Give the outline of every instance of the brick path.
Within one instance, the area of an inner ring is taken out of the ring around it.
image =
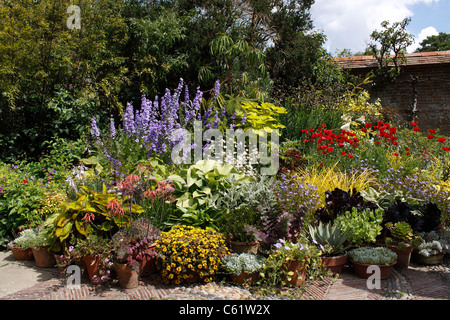
[[[336,279],[329,278],[318,281],[309,281],[298,298],[304,300],[450,300],[450,265],[447,261],[443,266],[420,266],[413,263],[407,270],[395,270],[389,279],[381,280],[381,289],[368,290],[365,279],[361,279],[354,274],[350,267],[346,267],[340,276]],[[247,289],[220,283],[196,284],[177,286],[166,285],[160,281],[158,276],[143,278],[139,287],[135,289],[123,290],[116,285],[108,286],[99,285],[95,286],[90,284],[87,279],[83,278],[80,289],[69,289],[65,284],[65,279],[55,273],[55,277],[4,297],[0,300],[238,300],[242,299],[251,300],[260,299]],[[267,296],[262,299],[290,299],[285,296]]]

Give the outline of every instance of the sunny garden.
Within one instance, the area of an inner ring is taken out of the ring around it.
[[[163,80],[175,85],[156,94],[141,87],[141,94],[126,100],[130,91],[120,96],[128,102],[120,113],[113,107],[117,102],[113,87],[120,79],[111,78],[120,59],[103,64],[93,74],[111,73],[100,80],[97,94],[85,91],[77,99],[60,86],[57,96],[46,101],[48,113],[63,109],[59,118],[47,119],[39,111],[32,117],[41,117],[42,123],[28,128],[28,134],[46,133],[48,138],[32,149],[25,143],[20,152],[13,146],[21,134],[5,136],[0,142],[10,153],[0,160],[0,246],[13,252],[16,259],[34,259],[37,266],[66,268],[73,263],[85,270],[93,284],[119,285],[123,288],[137,287],[141,278],[155,276],[169,284],[220,281],[262,288],[299,287],[311,280],[339,274],[345,264],[353,264],[357,275],[366,276],[364,265],[407,268],[411,260],[426,264],[441,263],[450,250],[450,139],[439,133],[439,128],[424,128],[420,123],[403,120],[369,96],[370,80],[352,82],[323,57],[315,62],[316,71],[322,68],[320,77],[283,88],[267,87],[270,82],[259,75],[262,53],[223,35],[210,42],[211,53],[224,57],[220,64],[225,70],[211,68],[218,76],[204,87],[180,77],[175,81]],[[259,144],[255,155],[249,139],[239,144],[235,139],[218,153],[213,139],[192,139],[183,152],[183,162],[174,161],[173,154],[180,142],[175,133],[181,129],[194,135],[200,125],[203,134],[210,128],[225,135],[230,130],[253,132],[260,138],[265,134],[271,138]],[[35,103],[36,112],[39,99],[25,91],[22,101],[17,93],[22,83],[18,82],[13,95],[3,101],[12,115],[23,115],[20,104]],[[169,23],[181,23],[167,10],[161,20],[154,21],[160,28]],[[277,164],[274,174],[261,174],[270,164],[263,149]],[[43,123],[53,124],[53,136],[44,130]],[[122,41],[123,34],[116,34],[117,38],[104,37],[110,41]],[[77,132],[73,137],[64,133],[65,127]],[[165,45],[182,37],[176,33]],[[103,23],[121,24],[111,18]],[[105,45],[99,52],[115,49]],[[169,69],[156,69],[170,75]],[[25,85],[35,85],[30,78]],[[242,52],[249,54],[244,62]],[[90,97],[96,102],[89,106]]]

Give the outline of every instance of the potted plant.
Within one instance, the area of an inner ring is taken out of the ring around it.
[[[54,267],[56,263],[55,259],[54,254],[50,249],[50,242],[51,244],[49,230],[45,227],[41,227],[37,229],[36,236],[32,240],[30,244],[35,262],[36,266],[44,268],[49,268]]]
[[[375,210],[367,208],[361,211],[356,208],[352,208],[352,210],[339,215],[334,221],[334,225],[340,228],[343,232],[348,233],[348,241],[353,245],[357,247],[370,244],[376,242],[378,236],[381,234],[382,228],[383,215],[384,211],[381,209],[375,209]]]
[[[418,262],[424,264],[430,265],[434,264],[438,264],[442,262],[445,254],[450,254],[450,231],[445,229],[441,231],[422,232],[417,234],[420,238],[420,242],[418,246],[414,249],[413,254],[414,259]]]
[[[89,279],[92,284],[98,284],[103,281],[108,280],[110,276],[110,268],[113,264],[110,260],[111,256],[111,241],[94,233],[90,233],[86,238],[77,240],[72,251],[72,255],[77,262],[81,260],[84,262],[84,266],[88,273]]]
[[[139,266],[139,276],[148,276],[156,271],[156,260],[157,254],[155,250],[156,243],[161,237],[161,232],[159,228],[153,226],[149,220],[142,218],[132,221],[129,227],[116,233],[112,238],[116,252],[119,256],[116,257],[117,262],[126,263],[132,268],[137,263]]]
[[[34,258],[33,254],[32,249],[33,242],[36,237],[36,233],[35,230],[30,228],[31,229],[26,229],[20,232],[19,236],[8,244],[8,246],[11,250],[15,259],[20,261],[33,260]]]
[[[256,282],[260,277],[260,272],[262,271],[264,263],[264,259],[261,255],[245,253],[237,254],[233,253],[226,256],[223,260],[223,266],[226,271],[230,274],[234,282],[241,284],[246,283],[252,284]]]
[[[385,239],[388,248],[396,253],[398,257],[397,260],[396,268],[408,268],[410,263],[411,254],[414,247],[418,245],[418,238],[413,235],[413,231],[409,223],[405,221],[402,221],[394,223],[390,222],[385,225],[388,235]]]
[[[306,239],[299,239],[298,242],[285,241],[284,239],[279,239],[273,246],[265,262],[264,272],[265,280],[271,285],[275,285],[279,284],[288,285],[295,287],[299,287],[306,279],[307,271],[307,267],[314,255],[319,255],[319,251],[316,247],[309,244]]]
[[[336,226],[333,226],[331,222],[324,224],[320,220],[317,226],[309,225],[309,234],[313,243],[317,245],[321,249],[322,253],[321,257],[322,261],[333,274],[341,273],[344,266],[347,262],[347,252],[348,246],[344,246],[348,238],[348,232],[342,232],[340,228]]]
[[[353,249],[348,252],[350,262],[353,264],[355,272],[359,277],[363,278],[367,278],[372,274],[368,272],[368,268],[373,265],[379,266],[380,270],[380,278],[385,279],[389,277],[392,271],[393,267],[397,261],[397,254],[391,250],[385,247],[362,247]]]
[[[239,254],[242,253],[250,253],[257,254],[261,245],[259,243],[256,239],[253,232],[247,228],[251,225],[254,226],[259,225],[260,215],[256,210],[249,206],[245,206],[235,209],[226,210],[221,216],[218,222],[219,230],[221,233],[228,237],[228,241],[231,252]]]
[[[162,279],[165,283],[178,284],[185,282],[197,282],[195,281],[209,282],[213,280],[222,263],[222,259],[229,253],[224,236],[220,233],[210,228],[203,229],[191,226],[175,225],[171,230],[161,233],[161,239],[157,243],[156,250],[158,254],[157,263],[158,270],[160,270]]]

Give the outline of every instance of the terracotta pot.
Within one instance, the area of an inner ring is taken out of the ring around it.
[[[245,272],[242,272],[238,275],[232,274],[231,277],[234,282],[241,284],[245,283],[252,284],[259,280],[260,276],[260,273],[258,272],[249,273]]]
[[[230,245],[231,249],[232,252],[238,254],[244,253],[257,254],[260,246],[259,242],[256,241],[252,243],[242,242],[238,242],[230,241]]]
[[[54,267],[56,263],[53,252],[50,252],[47,248],[43,247],[44,248],[32,248],[32,251],[36,265],[36,266],[44,268],[50,268]]]
[[[144,277],[154,273],[157,271],[156,260],[156,255],[145,256],[144,260],[140,261],[139,265],[140,265],[139,275]],[[154,249],[156,246],[156,244],[149,246],[151,247],[145,251],[154,253]]]
[[[139,283],[139,273],[131,268],[125,264],[116,263],[115,268],[116,266],[116,271],[120,287],[123,289],[130,289],[138,287]]]
[[[298,287],[305,281],[306,277],[306,271],[305,267],[303,263],[296,260],[294,260],[286,263],[285,267],[285,271],[289,274],[287,276],[286,274],[285,282],[291,285],[291,286]]]
[[[350,259],[350,262],[353,264],[355,273],[360,277],[366,279],[373,275],[373,272],[368,273],[367,270],[371,264],[364,264],[356,262]],[[392,264],[388,265],[377,265],[380,269],[380,279],[384,279],[388,278],[391,274],[393,268],[397,261],[394,261]]]
[[[25,249],[18,247],[11,247],[12,252],[15,259],[19,261],[26,261],[33,260],[34,258],[33,253],[31,248]]]
[[[387,248],[393,251],[397,254],[397,263],[394,267],[399,269],[403,268],[407,268],[409,267],[412,250],[413,249],[411,245],[407,245],[405,249],[403,250],[398,249],[398,246],[396,246],[388,245]]]
[[[99,256],[94,255],[90,255],[92,256],[84,256],[83,258],[86,270],[87,270],[90,282],[93,284],[99,284],[100,282],[100,274],[98,265],[100,260]]]
[[[326,265],[329,270],[334,274],[341,273],[345,264],[347,263],[348,258],[346,252],[345,254],[337,256],[321,256],[322,262],[325,266]]]
[[[435,255],[431,255],[427,257],[418,253],[419,252],[415,252],[414,255],[414,260],[422,264],[429,265],[433,265],[438,264],[442,262],[445,254],[443,253],[439,253]]]

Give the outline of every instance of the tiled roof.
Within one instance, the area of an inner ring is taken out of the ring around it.
[[[450,51],[436,51],[432,52],[412,53],[405,55],[407,60],[406,65],[415,65],[438,64],[443,64],[450,63]],[[345,69],[377,68],[378,64],[377,60],[372,56],[355,56],[351,57],[337,57],[332,59],[338,62],[341,67]]]

